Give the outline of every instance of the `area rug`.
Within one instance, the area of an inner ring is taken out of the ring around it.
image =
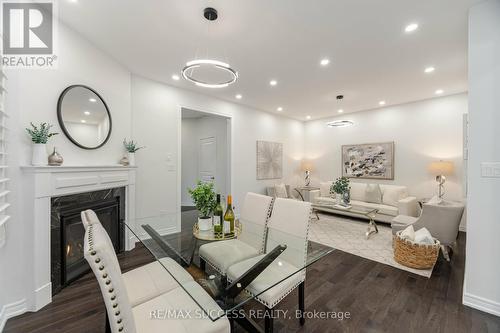
[[[392,233],[391,228],[382,224],[378,224],[378,234],[372,234],[368,240],[364,237],[368,225],[368,221],[359,220],[332,215],[319,214],[320,220],[313,219],[310,227],[309,240],[346,252],[371,260],[385,264],[429,278],[432,274],[432,269],[422,270],[413,269],[399,264],[393,259],[392,238]]]

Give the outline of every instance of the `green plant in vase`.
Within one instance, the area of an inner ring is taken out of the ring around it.
[[[133,140],[128,141],[125,139],[124,138],[123,144],[128,154],[128,161],[130,166],[135,166],[135,153],[139,150],[146,147],[140,146],[142,147],[138,147],[138,143],[133,141]]]
[[[192,189],[188,189],[188,193],[189,193],[199,213],[198,226],[200,230],[210,230],[212,227],[211,218],[211,214],[216,206],[216,195],[214,189],[214,184],[211,182],[206,182],[198,181],[196,186]]]
[[[350,180],[346,177],[340,177],[336,179],[336,180],[332,185],[330,190],[336,194],[337,202],[341,204],[341,199],[347,205],[350,201]]]
[[[36,166],[40,166],[47,165],[48,161],[47,156],[46,144],[51,137],[59,134],[55,132],[50,132],[53,125],[46,123],[42,123],[38,126],[34,125],[31,121],[31,128],[25,128],[26,131],[30,137],[33,144],[32,161],[32,165]]]

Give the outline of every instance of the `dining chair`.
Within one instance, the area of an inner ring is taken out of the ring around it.
[[[245,290],[266,307],[265,326],[265,332],[273,332],[273,308],[298,286],[299,305],[300,317],[299,315],[300,324],[304,325],[305,295],[305,289],[304,284],[306,276],[306,269],[299,270],[306,265],[308,244],[308,234],[312,211],[310,203],[301,201],[277,198],[274,203],[268,226],[266,248],[266,253],[273,250],[277,245],[286,245],[286,248],[281,255],[248,285]],[[233,264],[227,270],[227,278],[230,283],[239,278],[266,255],[264,254]]]
[[[135,306],[178,287],[180,283],[188,282],[193,280],[192,276],[189,274],[170,257],[161,258],[161,262],[155,261],[122,274],[123,279],[131,305]],[[81,211],[81,217],[85,230],[90,225],[96,224],[103,228],[96,214],[93,210]],[[111,248],[115,248],[106,231],[106,240]],[[177,281],[169,274],[165,268],[174,273]]]
[[[245,197],[239,220],[242,225],[242,231],[238,239],[234,239],[222,241],[218,241],[202,245],[199,249],[200,265],[203,270],[205,269],[205,262],[207,263],[224,276],[228,267],[235,263],[258,255],[264,252],[266,232],[266,228],[272,207],[273,198],[268,196],[249,192]]]
[[[82,221],[85,215],[84,257],[89,264],[98,282],[105,303],[107,320],[105,332],[120,333],[118,332],[135,333],[186,332],[230,332],[229,320],[225,317],[213,322],[205,316],[193,316],[189,318],[185,316],[168,316],[169,313],[201,313],[200,309],[184,288],[188,289],[197,294],[199,301],[213,309],[221,310],[212,298],[193,279],[184,281],[182,287],[178,283],[174,288],[153,297],[148,296],[146,300],[133,304],[130,296],[132,288],[148,291],[144,285],[155,283],[161,283],[162,278],[166,278],[166,275],[147,277],[148,270],[132,284],[127,284],[120,268],[119,263],[110,238],[103,226],[96,221],[96,216],[88,211],[82,213]],[[176,263],[172,262],[169,271],[175,275],[178,271],[171,271],[170,269],[183,270]],[[163,268],[167,275],[167,269]]]

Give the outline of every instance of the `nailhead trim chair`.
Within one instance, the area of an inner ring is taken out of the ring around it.
[[[165,270],[164,266],[171,270],[175,271],[175,277],[181,283],[193,281],[192,276],[176,263],[173,259],[167,257],[161,259],[161,264],[157,261],[145,265],[122,274],[123,281],[128,295],[129,300],[132,306],[136,306],[173,289],[179,287],[178,282]],[[85,229],[94,224],[102,226],[95,212],[91,210],[81,212],[82,223]],[[112,242],[109,237],[105,237],[109,247],[113,248]]]
[[[148,333],[181,332],[185,333],[204,332],[230,332],[229,320],[225,317],[213,322],[207,318],[176,318],[168,317],[161,319],[152,318],[151,313],[155,311],[165,311],[174,310],[194,313],[201,310],[180,285],[175,288],[134,306],[130,302],[128,295],[129,293],[125,284],[115,252],[108,234],[102,225],[93,221],[89,224],[87,219],[84,247],[84,256],[97,279],[105,304],[108,321],[107,332],[117,333],[121,332],[134,333]],[[190,290],[195,291],[203,304],[209,305],[211,309],[221,310],[210,296],[194,281],[187,281],[183,285]],[[143,281],[136,281],[140,285],[151,283],[151,278]],[[88,215],[86,210],[83,215]]]
[[[199,249],[200,260],[206,262],[221,274],[226,275],[227,268],[233,264],[238,262],[258,255],[264,252],[266,233],[266,228],[272,208],[273,198],[255,193],[247,193],[241,212],[240,221],[242,224],[242,233],[239,238],[225,241],[218,241],[202,245]]]
[[[257,295],[256,300],[265,305],[268,312],[272,312],[275,306],[298,286],[299,290],[299,310],[304,312],[304,283],[306,275],[305,269],[299,272],[266,291],[272,285],[293,273],[306,264],[307,257],[308,235],[312,211],[310,203],[287,199],[276,198],[274,203],[272,213],[268,225],[266,248],[266,253],[274,249],[277,245],[286,244],[288,248],[244,290],[253,295]],[[227,281],[234,281],[266,255],[265,254],[239,262],[229,267],[227,271]],[[265,331],[272,332],[272,316],[266,316]],[[304,318],[300,317],[300,323],[304,325]]]

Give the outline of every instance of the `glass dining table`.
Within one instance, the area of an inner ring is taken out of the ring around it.
[[[192,210],[177,213],[137,219],[125,222],[125,230],[129,238],[144,246],[202,310],[204,316],[214,321],[226,316],[238,323],[248,331],[260,331],[252,320],[246,316],[243,306],[253,299],[305,271],[307,267],[313,264],[335,249],[310,241],[305,243],[305,239],[298,236],[275,230],[268,233],[267,254],[239,277],[228,283],[225,276],[201,262],[198,253],[198,249],[204,242],[221,241],[226,239],[217,237],[205,239],[196,235],[197,211]],[[259,283],[257,289],[251,287],[254,280],[267,269],[273,269],[273,266],[282,266],[282,260],[292,260],[297,257],[297,243],[307,244],[307,254],[302,254],[306,258],[299,264],[292,265],[293,269],[287,271],[270,279],[265,279],[265,284]],[[243,239],[260,236],[264,230],[262,226],[245,221],[239,223],[239,238]],[[186,270],[193,278],[211,297],[208,302],[206,295],[201,295],[199,287],[193,285],[192,280],[186,281]],[[171,233],[174,228],[178,229],[180,224],[180,232]],[[171,259],[175,260],[180,266],[171,264]]]

